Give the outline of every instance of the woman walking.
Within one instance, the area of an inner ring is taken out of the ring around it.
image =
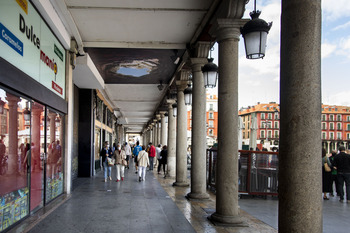
[[[161,166],[163,166],[164,177],[166,176],[165,167],[167,163],[167,147],[168,146],[164,145],[161,152],[160,153],[160,157],[158,170],[158,174],[160,174]]]
[[[110,180],[112,180],[111,175],[111,166],[109,166],[108,161],[112,156],[112,150],[110,149],[107,141],[105,141],[104,144],[104,146],[100,153],[101,158],[102,156],[102,161],[104,169],[104,182],[107,182],[107,170],[108,172],[108,176]]]
[[[116,162],[116,175],[117,179],[116,182],[119,182],[121,179],[123,182],[124,178],[125,165],[126,159],[126,153],[124,149],[125,148],[123,145],[121,149],[120,146],[119,146],[117,150],[115,150],[114,154]]]
[[[328,170],[327,172],[326,166],[329,165],[327,166],[331,169],[332,167],[331,163],[329,159],[326,154],[326,151],[323,147],[322,152],[322,183],[323,199],[325,200],[329,200],[329,199],[326,194],[332,192],[332,175],[331,170]],[[327,165],[325,165],[326,163]]]
[[[143,144],[142,149],[139,153],[137,157],[138,164],[138,168],[139,182],[144,181],[145,181],[145,177],[146,171],[147,166],[149,166],[149,159],[148,154],[145,150],[145,146]]]

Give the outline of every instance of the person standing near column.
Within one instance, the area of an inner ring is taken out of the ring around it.
[[[145,146],[142,146],[142,151],[140,151],[137,157],[138,165],[139,169],[138,170],[139,178],[139,182],[144,181],[145,181],[146,169],[146,167],[150,165],[150,163],[149,159],[148,154],[145,150]]]
[[[159,144],[156,148],[156,160],[157,158],[156,162],[156,166],[154,166],[159,168],[160,165],[160,155],[162,148],[161,149],[161,144]],[[158,175],[159,173],[159,169],[158,170]]]
[[[154,146],[153,147],[152,142],[150,142],[149,145],[149,160],[150,166],[149,170],[151,171],[153,170],[154,162],[153,164],[154,160],[154,159],[156,155],[156,150]]]
[[[113,154],[109,153],[109,146],[107,141],[105,141],[104,144],[104,146],[100,153],[101,158],[102,156],[102,161],[104,169],[104,182],[107,182],[107,170],[108,172],[108,176],[110,180],[112,180],[111,175],[111,168],[108,164],[107,158],[111,158]]]
[[[334,157],[334,167],[336,167],[337,171],[338,185],[338,189],[340,196],[340,200],[338,201],[343,202],[344,200],[344,192],[343,185],[344,187],[344,182],[345,180],[346,192],[347,202],[350,203],[350,155],[345,153],[345,147],[340,145],[339,149],[340,153]]]
[[[138,171],[137,157],[139,153],[142,149],[143,148],[139,145],[139,141],[137,141],[136,146],[135,146],[133,151],[135,166],[136,171],[135,172],[137,175]]]

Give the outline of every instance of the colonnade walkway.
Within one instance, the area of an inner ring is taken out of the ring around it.
[[[137,232],[141,233],[154,232],[168,233],[173,232],[264,232],[277,232],[277,216],[278,202],[277,198],[241,198],[239,202],[242,219],[246,222],[247,227],[223,227],[215,226],[206,219],[215,211],[215,195],[209,191],[210,198],[205,201],[189,200],[184,197],[190,192],[190,187],[177,187],[171,186],[175,179],[169,178],[164,179],[163,175],[157,174],[156,170],[147,172],[145,181],[139,182],[134,169],[126,170],[124,182],[115,182],[115,168],[111,171],[114,178],[112,181],[103,182],[103,172],[99,172],[94,178],[79,178],[75,181],[78,182],[70,196],[62,196],[29,218],[9,232],[51,233],[60,232],[71,233],[102,232]],[[328,201],[324,201],[323,209],[324,217],[324,232],[349,232],[350,226],[348,219],[350,215],[350,204],[340,203],[335,196]]]

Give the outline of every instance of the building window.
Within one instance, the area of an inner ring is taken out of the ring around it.
[[[347,124],[347,130],[350,131],[350,124]]]
[[[326,132],[322,132],[322,139],[326,139]]]
[[[274,133],[275,136],[273,137],[278,138],[279,138],[279,131],[277,130],[275,131],[274,132]]]
[[[278,112],[276,112],[275,115],[275,120],[278,120]]]
[[[334,123],[332,121],[330,124],[330,130],[334,130]]]
[[[268,113],[268,119],[271,120],[272,118],[272,113]]]
[[[347,139],[350,139],[350,134],[348,132],[347,135]]]
[[[337,132],[337,140],[341,140],[342,139],[341,136],[341,132]]]
[[[209,119],[214,119],[213,114],[211,111],[209,114]]]
[[[337,123],[337,130],[341,130],[342,129],[341,124],[342,123]]]
[[[337,117],[337,121],[342,121],[342,118],[340,114],[338,114]]]
[[[327,123],[322,123],[322,129],[325,130],[327,129],[326,124]]]
[[[326,115],[324,114],[322,114],[322,121],[326,121]]]
[[[214,121],[210,120],[209,121],[209,127],[213,128],[214,126]]]
[[[261,119],[263,119],[264,121],[265,117],[265,113],[261,113]]]
[[[275,120],[274,124],[274,128],[277,129],[279,128],[279,122],[276,122]]]
[[[261,131],[260,133],[260,137],[263,138],[265,138],[265,131]]]
[[[213,130],[211,128],[209,131],[209,135],[212,136],[213,136]]]
[[[268,138],[272,138],[272,131],[269,130],[267,133],[268,134]]]
[[[334,115],[330,115],[329,118],[330,121],[334,121]]]
[[[248,127],[248,131],[250,128],[250,122],[247,123]]]
[[[247,138],[249,138],[249,132],[247,132]]]
[[[334,133],[332,132],[330,132],[330,136],[329,139],[334,139]]]
[[[350,119],[350,116],[347,116],[347,120],[349,123]]]
[[[213,104],[209,104],[209,110],[211,110],[212,112],[213,108]]]
[[[243,137],[245,140],[245,132],[243,132]]]
[[[267,128],[271,129],[272,127],[272,122],[267,122]]]
[[[192,129],[192,120],[190,120],[190,126]]]

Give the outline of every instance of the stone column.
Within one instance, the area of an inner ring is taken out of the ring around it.
[[[8,165],[9,163],[8,174],[12,175],[17,173],[18,171],[18,117],[18,102],[20,102],[20,98],[11,94],[7,93],[6,94],[6,100],[8,101],[9,113],[8,138],[9,136],[8,143]]]
[[[292,1],[282,0],[281,32],[280,105],[280,132],[279,181],[279,232],[322,232],[322,177],[320,165],[322,149],[321,130],[321,1],[310,1],[296,0]]]
[[[162,146],[167,145],[167,129],[166,124],[165,113],[167,112],[160,112],[161,122],[161,137],[160,144],[162,144]]]
[[[167,147],[168,152],[167,167],[167,176],[174,177],[175,177],[176,165],[176,119],[173,115],[173,110],[172,106],[175,102],[175,100],[169,99],[168,101],[167,99],[168,109],[168,140],[167,142],[168,148]]]
[[[40,126],[43,110],[44,112],[43,106],[34,103],[35,104],[32,104],[31,112],[32,110],[31,118],[32,116],[31,122],[32,126],[31,147],[31,157],[32,159],[31,164],[32,170],[39,171],[41,166],[40,155],[40,150],[41,144],[40,146],[41,131],[40,133],[41,125]]]
[[[152,143],[155,147],[157,142],[158,127],[157,120],[155,119],[153,119],[153,123],[154,127],[153,126],[154,132],[154,136],[152,142]]]
[[[187,180],[187,112],[185,103],[184,98],[184,90],[187,86],[187,80],[185,81],[176,81],[177,91],[177,124],[176,147],[176,182],[173,183],[174,186],[188,186],[189,184]]]
[[[191,191],[188,195],[189,198],[201,199],[205,199],[209,197],[206,191],[206,119],[206,91],[204,85],[204,81],[203,74],[201,70],[202,66],[207,63],[207,58],[210,47],[210,43],[198,43],[195,51],[198,58],[190,58],[191,64],[193,81],[192,96],[192,145],[191,150],[192,154],[191,159]]]
[[[161,120],[160,122],[161,118],[159,113],[157,116],[157,124],[158,128],[156,129],[158,129],[157,134],[157,144],[154,146],[159,146],[157,145],[161,144],[161,127],[162,129]]]
[[[328,155],[331,151],[330,148],[330,141],[327,141],[327,145]]]
[[[238,117],[238,46],[240,34],[240,28],[243,24],[241,20],[225,19],[217,19],[216,26],[217,41],[219,45],[219,65],[218,94],[218,145],[216,191],[216,212],[209,217],[214,222],[221,224],[238,225],[243,223],[239,216],[238,195]]]

